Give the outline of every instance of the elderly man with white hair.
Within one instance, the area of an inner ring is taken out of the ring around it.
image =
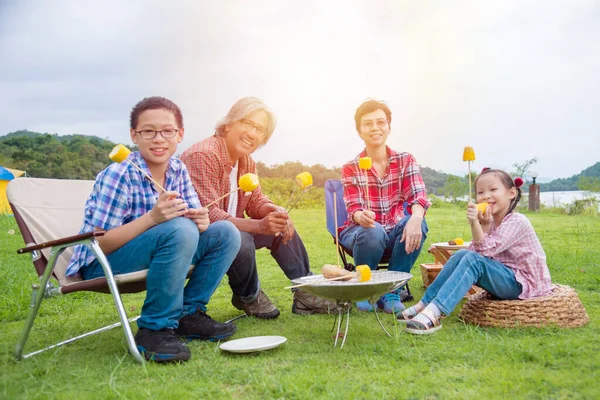
[[[253,97],[243,97],[232,106],[227,115],[218,122],[214,135],[194,145],[182,154],[181,159],[187,166],[194,186],[202,203],[207,204],[234,190],[231,195],[226,196],[209,209],[210,221],[229,220],[240,230],[242,241],[241,248],[227,273],[233,294],[232,304],[250,316],[266,319],[276,318],[280,313],[260,287],[256,261],[256,250],[267,247],[285,274],[290,280],[310,275],[309,259],[305,247],[285,209],[276,205],[262,193],[260,186],[248,196],[236,189],[239,177],[247,173],[256,173],[256,164],[250,155],[258,148],[265,145],[273,134],[276,123],[273,113],[260,99]],[[335,304],[300,290],[295,290],[292,311],[297,314],[327,313],[335,310]]]

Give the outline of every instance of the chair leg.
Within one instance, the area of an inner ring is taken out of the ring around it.
[[[410,288],[408,282],[405,284],[406,290],[406,296],[404,300],[401,299],[401,301],[410,301],[414,300],[414,298],[410,290]]]
[[[16,346],[15,353],[15,357],[17,360],[21,360],[23,351],[38,312],[45,294],[46,289],[52,272],[54,267],[54,263],[48,263],[48,264],[41,279],[39,289],[32,292],[32,297],[29,312],[20,338]]]
[[[25,359],[49,350],[69,344],[80,339],[94,335],[117,327],[121,325],[121,321],[116,323],[112,324],[83,334],[66,340],[47,347],[24,355],[21,358]],[[129,319],[128,322],[133,322],[140,318],[137,316]]]
[[[355,266],[347,261],[346,253],[340,248],[338,251],[340,255],[342,262],[344,265],[344,269],[348,270],[349,271],[353,271],[355,270]]]
[[[93,239],[90,245],[104,271],[107,282],[114,300],[117,311],[119,315],[124,332],[125,337],[127,341],[130,353],[138,363],[144,363],[145,361],[139,352],[125,312],[118,288],[113,275],[112,270],[108,261],[95,239]]]

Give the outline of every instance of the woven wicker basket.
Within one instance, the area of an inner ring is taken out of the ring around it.
[[[589,318],[575,290],[567,286],[554,284],[551,293],[547,296],[523,300],[493,300],[490,294],[486,291],[481,292],[470,297],[459,314],[459,318],[465,322],[482,326],[508,327],[525,326],[541,327],[551,325],[555,325],[566,328],[580,327],[588,323]]]

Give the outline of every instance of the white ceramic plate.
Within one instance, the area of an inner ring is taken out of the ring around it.
[[[467,249],[469,246],[471,242],[466,242],[462,245],[449,245],[448,242],[441,242],[437,243],[434,243],[429,246],[434,246],[440,249],[453,250]]]
[[[257,336],[253,337],[250,337],[228,341],[218,346],[222,350],[237,353],[247,353],[268,350],[276,347],[286,342],[287,338],[280,336]]]

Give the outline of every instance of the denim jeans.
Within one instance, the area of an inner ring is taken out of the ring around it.
[[[449,315],[471,287],[475,284],[500,299],[509,300],[516,300],[522,291],[522,285],[517,282],[513,270],[499,262],[472,251],[460,250],[451,256],[433,282],[427,289],[421,301],[425,304],[434,303],[445,315]]]
[[[107,256],[114,274],[122,274],[148,269],[146,281],[147,292],[138,324],[139,328],[158,330],[165,328],[176,328],[181,317],[195,313],[198,307],[205,312],[210,299],[232,262],[240,247],[240,237],[238,229],[229,221],[222,221],[211,223],[206,231],[200,233],[194,222],[187,218],[180,217],[166,221],[144,232]],[[90,265],[81,268],[83,279],[91,279],[104,276],[104,272],[98,260],[94,260]],[[186,286],[185,281],[191,264],[196,265]]]
[[[260,290],[260,285],[256,261],[256,250],[262,248],[268,248],[271,254],[285,274],[290,280],[310,275],[309,258],[303,243],[297,232],[287,244],[282,244],[282,236],[278,236],[262,234],[253,234],[246,232],[241,232],[241,247],[227,274],[229,279],[229,284],[234,295],[240,296],[245,301],[251,301],[256,298]]]
[[[376,269],[384,253],[391,254],[388,269],[392,271],[409,272],[421,252],[424,241],[425,242],[428,229],[425,219],[423,219],[422,226],[422,239],[421,244],[418,249],[409,254],[406,253],[405,246],[405,242],[400,243],[404,229],[411,215],[406,215],[388,234],[380,224],[376,223],[374,228],[365,228],[359,225],[353,225],[343,230],[340,235],[340,243],[352,251],[355,265],[360,265],[367,264],[372,270]]]

